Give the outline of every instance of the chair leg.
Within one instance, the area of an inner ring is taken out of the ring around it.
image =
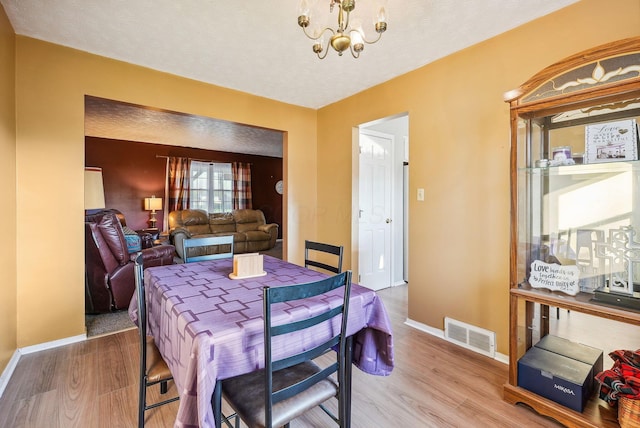
[[[217,381],[212,396],[211,402],[213,409],[215,424],[215,428],[221,428],[222,422],[222,413],[221,409],[222,401],[222,388],[221,381]]]
[[[162,394],[166,394],[168,390],[168,382],[166,381],[164,381],[160,383],[160,393]]]
[[[144,428],[145,419],[146,397],[146,379],[141,377],[139,387],[139,397],[138,420],[138,428]]]

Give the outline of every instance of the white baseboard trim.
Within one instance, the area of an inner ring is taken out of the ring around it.
[[[74,336],[66,338],[34,345],[21,348],[18,349],[21,355],[24,355],[45,350],[54,348],[66,345],[81,342],[87,340],[86,334],[81,334],[83,335]]]
[[[495,360],[507,365],[509,364],[509,359],[508,355],[503,354],[499,353],[496,352],[495,356]]]
[[[416,329],[427,333],[442,339],[444,339],[444,330],[439,329],[431,327],[427,325],[407,318],[405,324],[411,327]]]
[[[407,318],[404,325],[406,325],[434,336],[445,340],[444,330],[435,328],[427,325]],[[509,364],[509,360],[508,356],[500,353],[496,352],[494,358],[497,361],[505,364]]]
[[[0,398],[1,398],[5,389],[8,384],[11,377],[17,366],[18,362],[20,358],[20,354],[19,350],[15,350],[9,362],[5,368],[0,376]]]
[[[22,354],[23,355],[50,349],[87,340],[86,334],[80,335],[34,345],[16,349],[12,357],[0,376],[0,399],[12,375],[16,368]]]

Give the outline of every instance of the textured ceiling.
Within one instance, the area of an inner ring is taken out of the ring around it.
[[[191,147],[213,150],[277,157],[282,157],[283,132],[265,129],[199,116],[153,109],[87,96],[85,100],[85,135],[96,137]]]
[[[324,60],[318,60],[311,50],[311,41],[304,36],[297,24],[298,0],[126,0],[0,0],[17,34],[39,39],[181,76],[296,105],[317,109],[337,101],[566,6],[579,0],[359,0],[353,14],[361,18],[365,33],[372,34],[370,17],[376,4],[385,3],[388,14],[388,30],[377,44],[366,46],[359,60],[347,55],[339,57],[332,50]],[[322,14],[328,14],[329,0],[308,0],[321,8]],[[335,27],[336,11],[327,22]]]

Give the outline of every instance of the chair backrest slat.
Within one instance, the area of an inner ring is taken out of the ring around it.
[[[183,241],[183,254],[184,262],[187,263],[199,261],[210,260],[233,257],[233,238],[232,234],[227,236],[216,236],[185,239]],[[190,255],[194,252],[188,249],[192,249],[194,248],[203,248],[204,254],[198,254]],[[226,251],[220,251],[221,247],[226,248]],[[211,251],[217,251],[212,254]]]
[[[305,242],[305,267],[314,267],[328,271],[337,274],[342,272],[343,246],[339,246],[307,240]],[[316,256],[320,256],[322,254],[327,254],[335,256],[335,265],[330,265],[328,261],[326,262],[322,260],[316,259]]]

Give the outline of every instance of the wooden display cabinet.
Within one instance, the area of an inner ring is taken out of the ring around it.
[[[640,289],[640,162],[638,158],[638,121],[640,124],[640,37],[613,42],[572,56],[541,71],[517,89],[506,94],[505,99],[510,105],[511,135],[511,207],[509,380],[504,389],[504,400],[513,403],[521,403],[568,426],[618,427],[616,412],[594,394],[583,413],[576,412],[518,386],[517,362],[537,340],[549,333],[550,308],[558,308],[636,326],[640,326],[640,294],[633,288]],[[533,261],[562,266],[562,271],[549,277],[532,276]],[[578,274],[577,279],[566,275],[571,269]],[[611,362],[605,352],[604,366]]]

